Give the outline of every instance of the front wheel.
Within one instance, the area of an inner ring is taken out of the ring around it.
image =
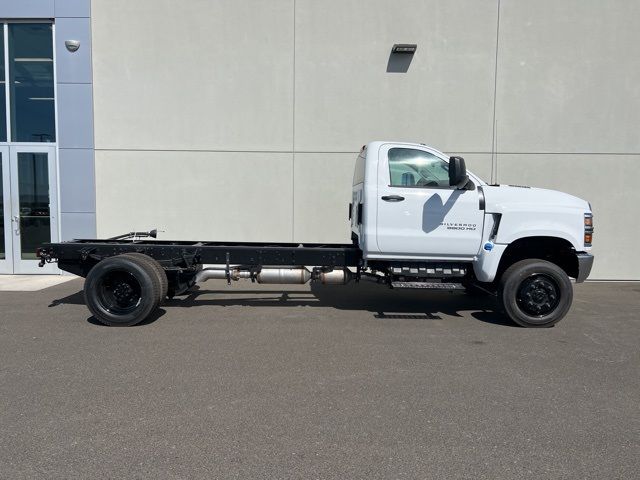
[[[505,312],[514,322],[524,327],[542,328],[553,326],[565,316],[571,307],[573,295],[573,288],[570,280],[566,273],[558,266],[550,262],[537,259],[529,259],[520,261],[510,266],[501,277],[499,286],[498,297]]]

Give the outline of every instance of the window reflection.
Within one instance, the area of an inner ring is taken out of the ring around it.
[[[20,213],[21,259],[36,259],[35,251],[38,246],[51,241],[50,228],[48,157],[46,153],[27,153],[19,152],[18,157],[19,209]]]
[[[43,23],[21,23],[17,24],[9,24],[9,60],[10,82],[11,134],[13,141],[24,142],[55,142],[54,73],[52,35],[52,25]]]
[[[391,148],[388,153],[391,186],[402,187],[400,186],[412,187],[416,186],[429,187],[449,187],[448,164],[437,156],[425,151],[409,148]]]

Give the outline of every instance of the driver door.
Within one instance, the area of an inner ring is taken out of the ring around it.
[[[479,207],[479,195],[477,190],[459,190],[449,186],[448,173],[448,160],[430,149],[404,145],[385,144],[379,150],[377,197],[378,211],[376,235],[378,247],[382,255],[399,258],[459,259],[464,260],[470,259],[479,252],[483,227],[484,213]]]

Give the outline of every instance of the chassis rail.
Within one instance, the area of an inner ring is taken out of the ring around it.
[[[85,277],[94,265],[103,259],[120,254],[134,252],[142,253],[156,259],[165,270],[177,270],[194,269],[203,264],[251,265],[260,266],[289,266],[310,265],[328,267],[358,267],[362,261],[362,254],[357,246],[345,244],[320,244],[203,242],[107,239],[109,240],[76,240],[65,242],[44,244],[38,251],[41,265],[52,262],[57,262],[60,269]]]

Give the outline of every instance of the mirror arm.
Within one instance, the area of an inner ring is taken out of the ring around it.
[[[468,175],[463,176],[460,181],[455,185],[456,189],[462,190],[471,189],[467,187],[470,183],[473,185]]]
[[[471,191],[475,190],[476,187],[474,182],[467,176],[465,176],[465,180],[462,187],[461,188],[465,190],[469,190]]]

